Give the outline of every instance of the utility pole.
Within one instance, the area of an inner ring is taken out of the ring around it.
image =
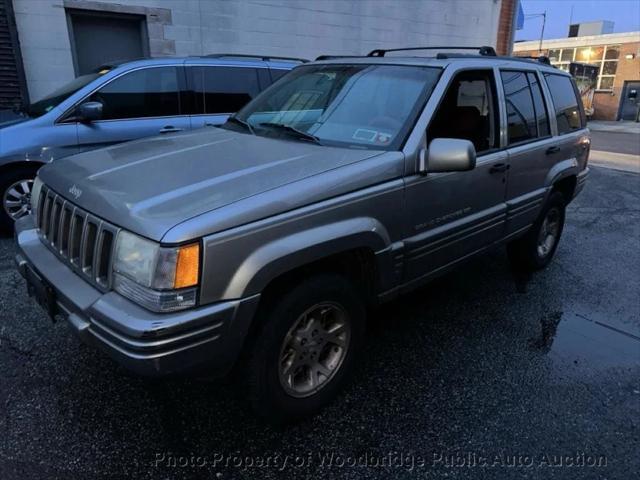
[[[539,46],[539,53],[541,56],[542,52],[542,49],[543,39],[546,21],[546,17],[547,13],[545,9],[544,13],[541,14],[543,18],[543,21],[541,31]]]

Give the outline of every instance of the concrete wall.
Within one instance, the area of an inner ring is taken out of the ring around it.
[[[361,54],[375,48],[420,45],[496,45],[501,2],[513,0],[127,0],[84,1],[80,0],[13,0],[28,84],[32,100],[38,99],[74,76],[73,62],[65,12],[65,8],[81,8],[146,14],[152,55],[199,55],[216,52],[273,54],[311,58],[321,54]]]

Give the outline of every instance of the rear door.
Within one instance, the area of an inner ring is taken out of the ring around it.
[[[552,135],[548,103],[545,97],[541,77],[537,69],[500,69],[499,73],[506,112],[505,142],[509,156],[509,167],[507,189],[507,235],[514,235],[525,229],[537,218],[546,194],[546,179],[550,170],[562,157],[561,149],[558,145],[558,139]]]
[[[219,125],[225,122],[228,116],[238,111],[260,92],[259,72],[260,68],[254,65],[206,65],[189,64],[187,70],[189,88],[193,96],[193,112],[190,119],[192,128],[200,128],[206,125]],[[267,74],[266,65],[261,69]]]
[[[86,124],[82,123],[78,124],[78,138],[80,146],[111,144],[154,135],[177,132],[190,129],[190,117],[183,114],[184,96],[182,92],[184,83],[184,70],[181,65],[174,66],[149,66],[124,73],[104,85],[87,97],[84,101],[96,101],[103,104],[103,115],[101,120]]]

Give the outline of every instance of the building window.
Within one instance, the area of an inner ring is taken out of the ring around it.
[[[569,71],[569,66],[571,62],[575,62],[598,66],[598,75],[596,87],[597,90],[612,91],[617,68],[620,49],[620,45],[609,45],[607,46],[592,46],[573,48],[568,48],[549,50],[549,56],[551,64],[564,71]]]

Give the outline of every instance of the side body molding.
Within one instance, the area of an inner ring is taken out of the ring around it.
[[[231,278],[224,293],[224,298],[239,298],[259,293],[276,277],[296,268],[335,254],[358,248],[368,248],[374,253],[383,252],[391,242],[388,233],[382,224],[373,218],[359,217],[319,226],[291,234],[274,240],[265,244],[254,251],[243,261]]]

